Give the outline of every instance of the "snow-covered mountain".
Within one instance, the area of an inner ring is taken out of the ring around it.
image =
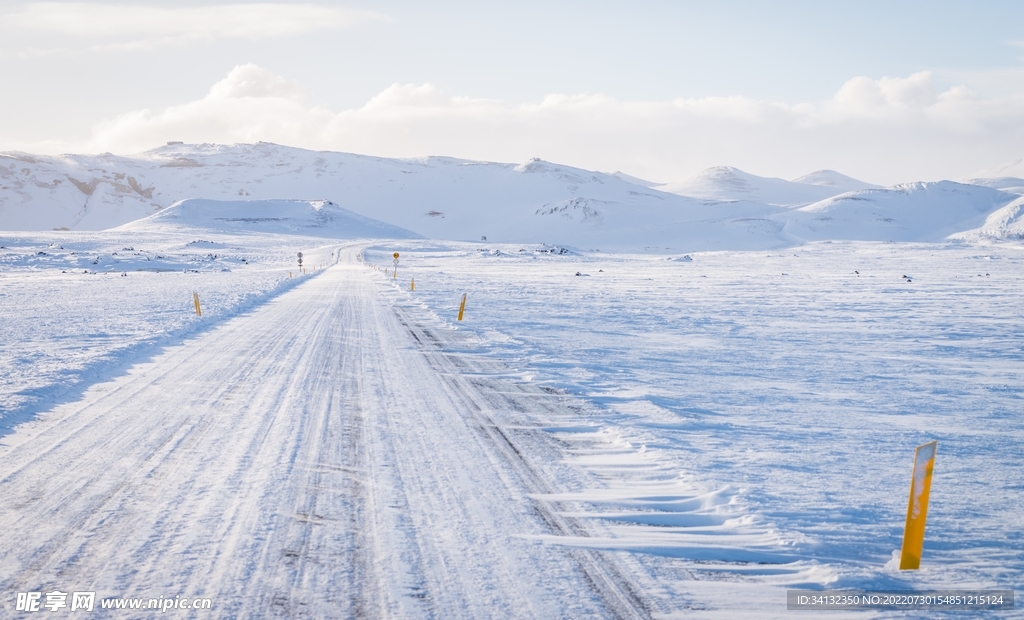
[[[988,238],[993,239],[1024,239],[1024,195],[1010,203],[994,211],[987,217],[982,225],[975,229],[965,231],[952,236],[959,238],[968,239]]]
[[[974,179],[988,179],[1004,177],[1009,177],[1024,178],[1024,158],[1004,163],[993,168],[978,171],[970,176]]]
[[[837,192],[846,192],[867,189],[880,189],[880,186],[865,182],[842,174],[833,170],[819,170],[793,180],[793,183],[799,183],[827,187]]]
[[[1019,159],[1002,164],[990,169],[978,171],[966,178],[962,182],[976,185],[980,185],[1024,196],[1024,159]]]
[[[421,236],[413,232],[353,213],[329,201],[289,200],[266,200],[222,201],[202,199],[186,199],[147,217],[123,225],[113,230],[151,231],[202,228],[229,232],[248,231],[336,238],[368,238],[413,239]]]
[[[535,159],[519,165],[438,157],[394,159],[292,148],[267,143],[226,145],[172,143],[131,158],[111,155],[43,157],[19,153],[0,154],[0,230],[97,230],[111,228],[157,214],[182,200],[201,199],[139,226],[198,226],[201,210],[210,209],[200,224],[239,227],[240,218],[263,219],[262,227],[307,228],[336,210],[345,226],[319,229],[325,236],[344,236],[365,224],[381,236],[404,237],[418,233],[426,238],[568,245],[584,249],[678,251],[775,248],[817,239],[936,240],[981,226],[987,217],[1017,197],[999,189],[1015,187],[1016,179],[992,185],[916,184],[883,190],[832,171],[817,171],[795,181],[760,177],[732,168],[713,168],[681,183],[657,185],[620,173],[598,173]],[[217,208],[243,213],[255,210],[278,214],[216,216]],[[372,218],[372,226],[353,217]],[[217,201],[243,202],[226,206]]]
[[[891,188],[864,190],[842,194],[786,213],[777,218],[784,223],[784,233],[800,240],[819,240],[836,239],[890,241],[934,241],[954,234],[981,226],[987,217],[1014,200],[1017,196],[991,188],[948,181],[902,184]]]
[[[234,146],[169,144],[133,158],[109,155],[45,157],[8,153],[0,161],[0,228],[18,230],[62,228],[92,230],[111,228],[152,214],[188,197],[221,200],[329,200],[345,209],[434,238],[528,241],[552,239],[567,244],[566,235],[585,241],[580,235],[568,234],[565,228],[595,228],[608,218],[618,222],[618,211],[670,211],[696,202],[636,185],[611,175],[533,160],[521,165],[460,160],[451,158],[391,159],[332,152],[319,152],[262,143]]]
[[[877,187],[831,171],[819,171],[801,178],[809,181],[788,181],[778,178],[760,177],[732,167],[720,166],[707,169],[685,180],[658,186],[657,189],[675,194],[717,200],[746,200],[779,206],[793,206],[809,204],[847,191]]]
[[[613,175],[588,171],[535,159],[519,165],[461,160],[450,158],[392,159],[333,152],[320,152],[262,143],[225,146],[169,144],[133,158],[109,155],[49,157],[9,154],[1,161],[0,228],[102,230],[152,215],[182,199],[233,200],[327,200],[352,212],[432,238],[547,243],[576,246],[585,249],[715,249],[733,247],[776,247],[785,243],[774,231],[749,233],[745,224],[738,235],[729,222],[738,218],[762,217],[777,209],[763,204],[740,201],[726,204],[675,195],[628,182]]]
[[[665,184],[650,181],[629,175],[620,171],[616,171],[611,175],[629,183],[650,188],[655,188]]]
[[[1020,195],[1024,195],[1024,179],[1015,177],[995,177],[991,178],[974,178],[964,181],[965,183],[998,189],[1004,191]]]

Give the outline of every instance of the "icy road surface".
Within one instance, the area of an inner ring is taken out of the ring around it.
[[[586,536],[578,524],[530,495],[572,491],[583,475],[564,466],[554,439],[540,428],[575,415],[548,392],[496,379],[475,357],[450,350],[434,331],[417,325],[403,308],[382,298],[376,276],[349,247],[341,263],[261,306],[132,369],[126,376],[90,388],[81,401],[60,406],[9,436],[0,456],[0,588],[5,594],[4,608],[12,615],[16,591],[96,591],[98,597],[212,597],[214,617],[645,617],[650,610],[609,554],[543,542],[546,536]]]

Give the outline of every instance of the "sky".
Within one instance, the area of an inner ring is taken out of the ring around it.
[[[594,170],[619,171],[658,182],[680,181],[710,166],[730,165],[754,174],[792,179],[818,169],[832,169],[877,184],[963,178],[1024,156],[1024,2],[741,2],[384,2],[21,2],[0,0],[0,149],[43,153],[139,153],[172,140],[225,143],[267,141],[298,147],[396,157],[437,155],[518,163],[533,157]]]

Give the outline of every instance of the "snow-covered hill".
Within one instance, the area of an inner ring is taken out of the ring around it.
[[[114,230],[154,231],[193,228],[203,228],[229,232],[248,231],[336,238],[412,239],[421,237],[416,233],[353,213],[329,201],[274,200],[221,201],[202,199],[186,199],[154,214],[118,227]]]
[[[1013,177],[994,177],[990,178],[975,178],[964,181],[965,183],[998,189],[1004,191],[1020,195],[1024,195],[1024,179]]]
[[[1019,159],[1002,164],[990,169],[978,171],[961,181],[965,183],[984,186],[1024,196],[1024,159]]]
[[[869,183],[844,175],[833,170],[819,170],[795,179],[793,182],[798,183],[827,187],[837,192],[844,192],[855,191],[865,189],[878,189],[882,187]]]
[[[303,217],[347,212],[342,229],[310,228],[327,236],[348,236],[355,215],[374,220],[373,229],[388,237],[418,234],[428,238],[577,246],[581,249],[667,251],[766,249],[826,238],[876,240],[903,239],[936,240],[983,225],[985,218],[1017,197],[998,189],[1014,189],[1017,179],[971,185],[916,184],[883,190],[832,171],[817,171],[793,181],[755,176],[733,168],[713,168],[681,183],[657,185],[620,173],[598,173],[535,159],[519,165],[446,158],[392,159],[333,152],[318,152],[265,143],[226,145],[172,143],[132,158],[111,155],[43,157],[19,153],[0,154],[0,230],[106,230],[156,214],[182,200],[229,201],[305,201],[224,206],[216,202],[189,203],[178,215],[148,220],[145,226],[164,225],[238,228],[241,216],[212,215],[217,208],[265,210],[259,231],[278,226],[291,230],[296,222],[270,219],[298,217],[293,209],[305,210]],[[205,219],[174,219],[186,211],[196,215],[203,209],[213,209]],[[312,208],[311,201],[328,206],[327,211]]]
[[[1024,178],[1024,158],[1004,163],[991,169],[981,170],[971,175],[972,178],[979,179],[987,179],[1003,177],[1009,177]]]
[[[1014,200],[1018,196],[990,188],[947,181],[904,184],[885,189],[864,190],[845,194],[794,210],[778,218],[785,222],[784,232],[798,240],[816,240],[837,239],[883,241],[934,241],[982,225],[990,214]]]
[[[997,239],[1024,239],[1024,197],[1020,197],[1007,205],[992,212],[978,228],[958,233],[955,237],[971,240],[980,238]]]
[[[717,200],[746,200],[779,206],[790,206],[808,204],[849,191],[877,187],[832,171],[817,171],[795,181],[757,176],[732,167],[720,166],[707,169],[683,181],[660,185],[657,189],[675,194]]]
[[[328,200],[349,211],[432,238],[546,243],[577,246],[584,249],[638,249],[677,250],[776,247],[787,243],[772,229],[729,224],[738,218],[762,218],[778,209],[763,204],[747,202],[720,203],[680,196],[637,185],[616,176],[559,165],[535,159],[520,165],[471,161],[440,157],[400,160],[330,152],[320,152],[262,143],[251,145],[167,145],[133,158],[109,155],[49,157],[9,154],[0,164],[4,176],[0,194],[0,228],[27,230],[59,228],[90,230],[110,228],[151,215],[182,199],[233,200]]]

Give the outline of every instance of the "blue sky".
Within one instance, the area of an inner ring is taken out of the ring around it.
[[[509,161],[537,156],[583,167],[615,169],[664,181],[682,178],[711,165],[735,165],[757,174],[791,177],[825,166],[884,183],[965,175],[1024,155],[1024,30],[1024,2],[534,2],[216,3],[189,1],[172,3],[0,3],[0,150],[136,152],[170,139],[219,142],[263,139],[299,146],[394,156],[442,155]],[[210,97],[216,83],[223,97]]]

